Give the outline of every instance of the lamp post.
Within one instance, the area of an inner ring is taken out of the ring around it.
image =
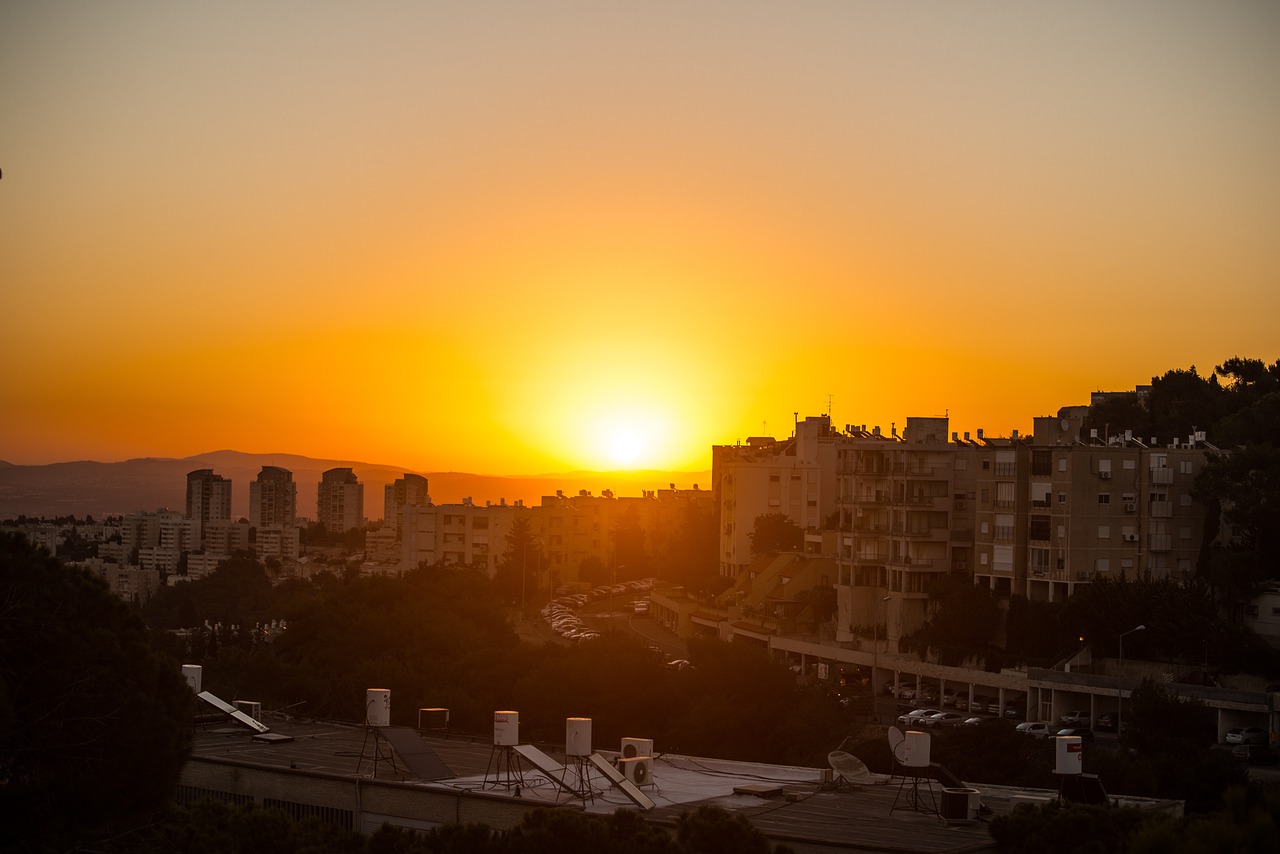
[[[871,683],[873,695],[873,718],[878,724],[878,707],[879,701],[878,678],[878,618],[880,603],[888,601],[890,597],[886,596],[876,603],[873,609],[873,667]]]
[[[1122,734],[1123,710],[1123,685],[1121,684],[1118,688],[1117,733],[1117,738]],[[1122,671],[1124,658],[1123,651],[1123,639],[1125,635],[1146,629],[1145,625],[1140,625],[1132,629],[1124,632],[1119,635],[1119,658],[1120,668]],[[1124,676],[1120,673],[1120,680]]]

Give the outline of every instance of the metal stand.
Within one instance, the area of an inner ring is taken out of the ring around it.
[[[407,775],[407,769],[402,769],[397,762],[395,753],[390,744],[386,741],[378,727],[372,726],[366,726],[362,748],[356,771],[357,777],[368,754],[371,737],[373,742],[371,759],[373,767],[371,778],[377,779],[378,762],[388,762],[396,774],[402,777]]]
[[[587,756],[566,756],[564,767],[560,782],[560,789],[575,798],[582,800],[584,808],[588,800],[594,801],[596,790],[590,785]]]
[[[488,763],[482,788],[498,788],[515,789],[518,796],[524,784],[523,776],[520,771],[516,754],[513,747],[495,745],[492,749]]]
[[[921,772],[925,769],[909,768],[904,768],[904,773],[893,803],[890,810],[890,815],[894,812],[900,799],[905,801],[903,809],[910,809],[920,813],[932,815],[940,815],[935,794],[932,787],[932,778]],[[924,800],[927,793],[928,803]]]

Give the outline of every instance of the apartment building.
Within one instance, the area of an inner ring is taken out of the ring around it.
[[[384,487],[384,527],[397,532],[402,528],[404,511],[405,506],[424,507],[430,505],[431,501],[428,491],[428,479],[420,475],[408,473]]]
[[[197,542],[203,542],[204,529],[210,522],[229,521],[231,517],[232,481],[214,473],[212,469],[202,469],[188,473],[186,499],[185,516],[195,523],[195,537]]]
[[[296,487],[292,474],[289,470],[275,466],[263,466],[255,481],[249,484],[249,524],[256,529],[271,526],[286,527],[295,527],[297,506]]]
[[[364,525],[363,500],[363,487],[350,467],[339,467],[324,472],[317,488],[317,519],[329,532],[344,532]]]
[[[973,551],[973,513],[969,497],[976,487],[973,461],[961,445],[948,442],[948,418],[911,417],[900,438],[894,428],[887,437],[877,428],[867,432],[864,426],[849,426],[837,452],[838,499],[840,508],[837,561],[839,566],[837,640],[852,641],[855,626],[893,624],[893,638],[919,627],[928,617],[928,590],[933,583],[967,567]]]
[[[404,504],[402,508],[402,529],[400,533],[400,570],[412,569],[424,562],[430,564],[465,565],[485,570],[492,578],[506,549],[506,539],[517,512],[526,510],[522,504],[510,505],[504,503],[479,506],[467,499],[461,504],[439,505]]]
[[[1159,437],[1137,438],[1130,432],[1107,437],[1079,435],[1087,407],[1067,407],[1055,417],[1037,418],[1031,441],[980,448],[979,523],[976,546],[975,583],[1040,601],[1059,601],[1071,596],[1076,586],[1100,578],[1148,574],[1156,578],[1190,578],[1200,549],[1205,511],[1191,496],[1194,479],[1206,462],[1206,451],[1213,449],[1203,434],[1162,442]]]
[[[785,441],[769,437],[749,437],[744,444],[712,446],[712,488],[720,520],[719,570],[722,575],[736,577],[753,559],[750,538],[756,518],[766,514],[783,513],[807,532],[820,530],[837,507],[837,479],[838,453],[849,437],[832,429],[829,415],[822,415],[797,421],[794,435]]]

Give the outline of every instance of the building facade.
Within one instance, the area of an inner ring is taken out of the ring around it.
[[[350,467],[341,467],[325,471],[317,487],[317,519],[329,532],[343,532],[364,526],[363,499],[363,486]]]
[[[290,527],[296,526],[296,512],[297,506],[296,485],[290,471],[276,466],[263,466],[256,480],[249,484],[250,525],[256,528],[269,526]]]

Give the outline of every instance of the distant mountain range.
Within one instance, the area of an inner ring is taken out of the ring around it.
[[[235,517],[248,516],[249,486],[264,465],[280,466],[291,471],[297,486],[299,515],[314,519],[317,485],[323,472],[334,467],[350,467],[365,486],[364,515],[374,521],[383,517],[383,487],[408,472],[428,477],[431,500],[437,504],[459,503],[469,497],[477,504],[523,501],[528,507],[538,505],[543,495],[554,495],[558,489],[575,496],[581,489],[596,494],[610,488],[618,497],[639,496],[643,490],[667,489],[673,484],[679,489],[710,488],[710,472],[621,471],[617,472],[578,472],[529,476],[493,476],[454,472],[421,472],[401,467],[348,460],[324,460],[289,454],[255,454],[221,450],[180,459],[143,458],[111,463],[83,461],[36,465],[15,465],[0,461],[0,519],[18,517],[101,516],[164,508],[184,510],[187,472],[208,467],[233,481],[232,513]]]

